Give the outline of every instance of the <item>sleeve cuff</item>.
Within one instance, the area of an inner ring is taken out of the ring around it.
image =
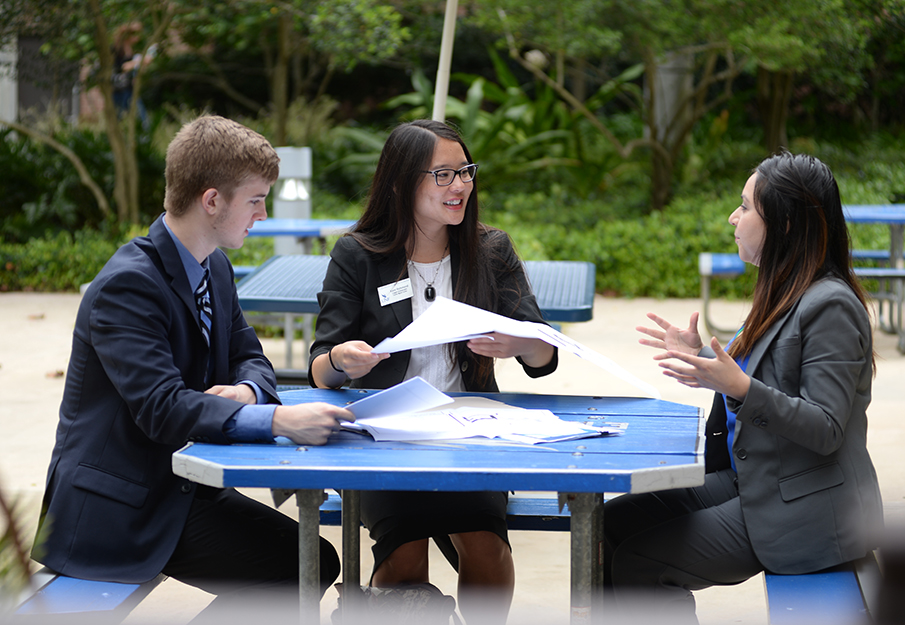
[[[261,404],[244,406],[231,417],[223,426],[223,433],[230,442],[273,442],[272,423],[276,405],[272,404]]]
[[[554,372],[558,365],[558,348],[554,347],[554,351],[550,361],[545,365],[536,368],[528,365],[519,357],[515,359],[521,364],[527,375],[531,378],[539,378],[550,374]]]

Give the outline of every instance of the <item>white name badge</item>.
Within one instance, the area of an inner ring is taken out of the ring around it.
[[[378,293],[381,306],[386,306],[405,299],[409,299],[413,297],[413,291],[410,278],[406,278],[397,282],[378,287]]]

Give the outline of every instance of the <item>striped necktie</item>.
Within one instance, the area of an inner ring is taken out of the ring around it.
[[[210,336],[212,324],[212,312],[210,296],[209,281],[210,276],[209,269],[205,268],[201,282],[194,292],[196,305],[198,309],[201,329],[208,346],[210,346]]]

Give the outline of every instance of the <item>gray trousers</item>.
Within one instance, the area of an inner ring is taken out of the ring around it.
[[[748,537],[739,500],[735,472],[728,469],[706,475],[705,484],[698,487],[620,496],[608,501],[604,508],[604,574],[605,596],[609,601],[608,612],[612,607],[636,621],[638,616],[647,616],[662,623],[697,623],[693,591],[716,585],[739,584],[765,569],[754,554]]]

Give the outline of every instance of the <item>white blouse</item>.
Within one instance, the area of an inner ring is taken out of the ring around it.
[[[442,392],[457,392],[466,391],[461,373],[455,363],[450,358],[447,343],[412,350],[409,363],[404,379],[420,376]],[[442,260],[432,263],[419,263],[409,260],[409,276],[412,285],[413,295],[411,299],[413,320],[418,318],[433,303],[426,300],[425,291],[430,279],[437,297],[452,299],[452,277],[450,256],[446,255]]]

